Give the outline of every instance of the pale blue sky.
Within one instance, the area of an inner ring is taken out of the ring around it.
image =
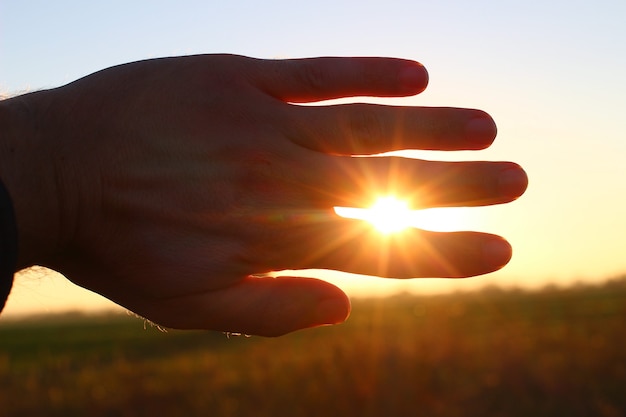
[[[266,58],[299,57],[327,55],[366,55],[395,56],[419,60],[426,65],[432,78],[428,91],[418,97],[385,102],[418,105],[476,107],[490,112],[498,122],[499,134],[493,149],[484,152],[455,154],[419,153],[431,159],[498,159],[518,161],[527,169],[531,181],[528,193],[517,202],[501,207],[461,211],[451,217],[452,224],[505,235],[516,249],[511,264],[501,272],[469,281],[436,283],[441,287],[463,288],[490,283],[509,285],[539,285],[547,282],[566,283],[576,279],[597,280],[626,272],[626,170],[624,160],[626,153],[626,1],[383,1],[250,2],[168,1],[0,1],[0,92],[8,93],[58,86],[110,65],[146,58],[184,54],[227,52]],[[37,308],[54,309],[67,303],[70,290],[60,280],[19,280],[7,312],[36,299]],[[426,281],[399,284],[352,277],[340,280],[352,293],[361,293],[356,283],[381,291],[393,288],[420,290]]]

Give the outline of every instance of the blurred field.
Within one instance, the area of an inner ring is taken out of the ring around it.
[[[277,339],[235,337],[230,339],[219,333],[193,332],[161,332],[130,316],[89,317],[71,316],[19,323],[0,321],[0,416],[308,416],[626,416],[626,280],[618,280],[600,287],[581,287],[533,292],[490,290],[474,293],[424,297],[402,296],[387,299],[354,301],[352,318],[344,325],[305,331]]]

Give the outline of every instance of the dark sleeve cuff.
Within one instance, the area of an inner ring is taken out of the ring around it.
[[[17,266],[17,261],[18,239],[15,215],[12,202],[9,194],[4,185],[0,181],[0,313],[3,309],[12,287],[14,274]]]

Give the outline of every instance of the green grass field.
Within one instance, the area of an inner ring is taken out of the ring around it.
[[[376,300],[355,300],[351,319],[344,325],[303,331],[277,339],[231,337],[209,332],[161,332],[130,316],[88,317],[70,316],[25,322],[0,321],[0,416],[317,416],[607,416],[626,416],[626,279],[601,286],[552,289],[536,292],[486,290],[482,292],[425,297],[405,296]]]

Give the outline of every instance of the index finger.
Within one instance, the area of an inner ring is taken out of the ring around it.
[[[355,57],[323,57],[317,58],[278,60],[258,60],[252,78],[253,84],[270,95],[287,102],[311,102],[346,97],[364,96],[395,97],[415,95],[423,91],[428,83],[428,74],[424,66],[418,62],[395,58]]]

